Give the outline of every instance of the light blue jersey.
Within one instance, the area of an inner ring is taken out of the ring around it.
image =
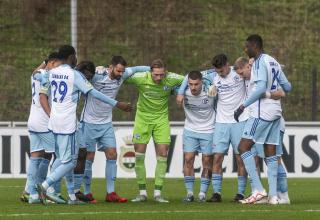
[[[119,79],[110,79],[110,74],[108,68],[98,67],[94,76],[92,82],[93,87],[107,96],[114,99],[117,95],[121,85],[126,79],[130,77],[136,72],[140,72],[149,71],[151,67],[145,66],[138,66],[126,68],[124,73],[122,77],[118,80]],[[86,97],[86,101],[82,113],[81,120],[87,123],[96,124],[104,124],[108,123],[112,121],[112,112],[113,106],[105,103],[95,98],[90,94]]]

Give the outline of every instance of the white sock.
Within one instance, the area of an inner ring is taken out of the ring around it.
[[[53,187],[51,186],[47,189],[47,193],[55,193],[55,191]]]
[[[147,195],[147,191],[145,190],[140,190],[139,193],[140,191],[140,195],[148,196]]]
[[[75,194],[69,194],[70,201],[71,199],[72,201],[76,200],[76,198]]]
[[[49,188],[49,184],[45,181],[42,183],[42,187],[46,190]]]
[[[154,190],[154,197],[161,196],[161,190]]]

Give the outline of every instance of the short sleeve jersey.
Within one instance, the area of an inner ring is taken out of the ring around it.
[[[81,73],[73,69],[67,64],[63,64],[49,71],[49,83],[51,92],[51,96],[52,104],[48,128],[57,134],[73,134],[76,130],[76,126],[77,122],[76,117],[76,110],[78,99],[79,101],[80,92],[87,94],[93,87],[85,78]]]

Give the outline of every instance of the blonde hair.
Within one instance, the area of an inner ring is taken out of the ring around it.
[[[249,60],[247,58],[243,57],[240,57],[235,61],[234,66],[234,70],[241,69],[247,64],[249,63]]]

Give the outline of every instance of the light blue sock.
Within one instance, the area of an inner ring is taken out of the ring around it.
[[[184,179],[185,187],[188,193],[193,193],[193,189],[195,180],[195,177],[193,176],[185,176]]]
[[[277,191],[283,193],[288,191],[288,187],[287,176],[286,171],[282,163],[280,164],[278,164],[278,168],[277,181]]]
[[[74,194],[74,188],[73,169],[70,170],[70,171],[66,173],[65,178],[67,190],[68,194]]]
[[[277,182],[278,164],[278,159],[276,155],[268,157],[265,158],[268,169],[267,171],[269,190],[269,197],[276,196],[277,196]]]
[[[55,193],[56,193],[60,194],[61,192],[61,179],[58,180],[54,183],[53,187],[55,191]],[[60,159],[56,158],[53,163],[51,167],[51,173],[54,172],[55,169],[61,165],[61,163]]]
[[[116,178],[117,168],[116,160],[106,160],[106,169],[105,167],[106,187],[107,193],[110,193],[115,192],[115,182]]]
[[[245,195],[245,191],[247,182],[247,177],[245,176],[238,176],[238,194],[240,194]]]
[[[205,193],[206,193],[210,184],[210,179],[208,178],[203,178],[202,176],[201,181],[200,188],[200,192]]]
[[[74,174],[74,189],[76,192],[80,191],[81,185],[83,181],[83,175],[85,174]]]
[[[214,193],[218,193],[221,194],[222,186],[222,175],[217,173],[213,173],[212,176],[212,184]]]
[[[93,161],[87,160],[86,159],[85,169],[83,177],[84,187],[84,194],[88,194],[91,193],[91,188],[90,190],[91,185],[92,175],[92,167]]]
[[[54,183],[59,180],[63,177],[65,176],[71,171],[73,172],[75,165],[74,161],[70,160],[69,162],[65,163],[61,163],[61,165],[56,168],[46,179],[46,181],[50,187],[53,183]],[[73,185],[73,182],[72,180],[72,184]],[[74,187],[72,186],[72,188]]]
[[[38,169],[40,164],[42,160],[42,158],[36,157],[30,157],[30,159],[27,176],[28,189],[28,193],[29,191],[30,195],[34,195],[38,194],[35,187],[36,184],[40,182],[37,181],[39,180],[38,175]]]
[[[38,170],[39,174],[39,182],[43,182],[46,178],[47,177],[48,169],[50,161],[44,158],[42,158],[42,160],[39,166],[39,172]]]
[[[246,170],[249,175],[252,182],[252,189],[260,191],[260,192],[264,190],[264,189],[261,183],[256,167],[253,155],[252,154],[250,151],[247,151],[240,155],[244,163]]]

